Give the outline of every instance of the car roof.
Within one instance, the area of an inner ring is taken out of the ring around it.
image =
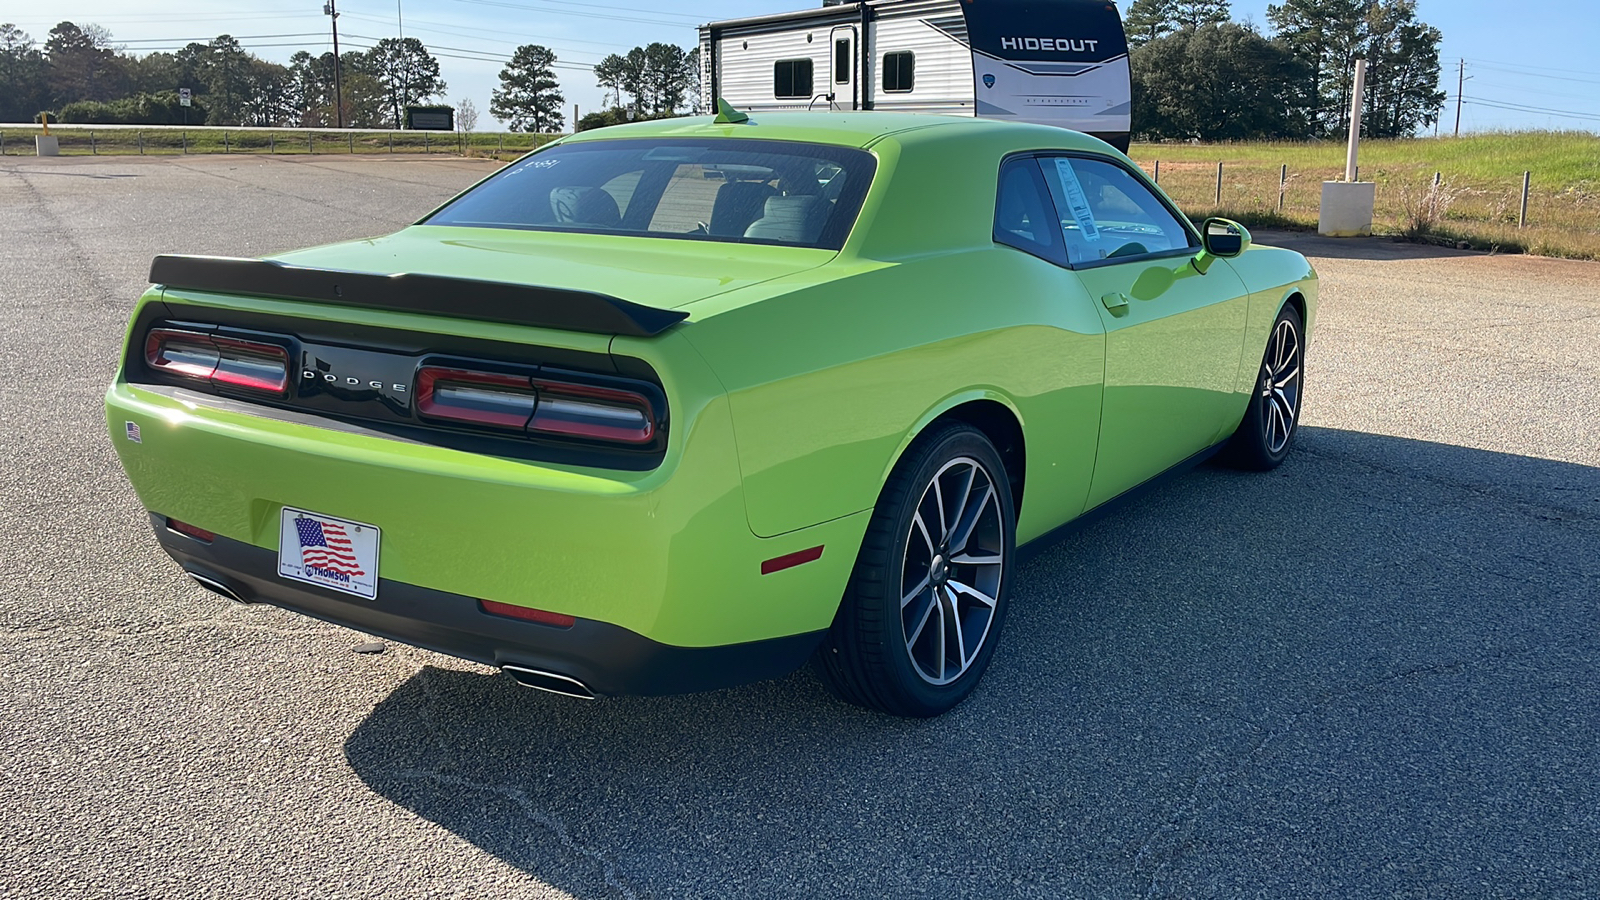
[[[796,141],[862,148],[892,134],[939,129],[939,137],[1004,133],[1046,135],[1049,143],[1065,149],[1104,150],[1100,142],[1084,134],[1054,127],[957,116],[864,111],[834,112],[753,113],[746,123],[716,123],[712,116],[680,117],[625,124],[581,132],[563,139],[562,143],[615,139],[660,137],[683,138],[739,138]]]

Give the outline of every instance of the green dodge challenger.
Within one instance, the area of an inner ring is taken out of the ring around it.
[[[1300,254],[1255,246],[1238,224],[1215,219],[1196,230],[1129,159],[1094,138],[1056,128],[953,118],[867,113],[744,116],[724,106],[722,115],[614,127],[563,138],[506,167],[399,233],[257,259],[158,256],[106,403],[111,439],[165,550],[202,586],[242,602],[263,602],[496,667],[530,686],[581,697],[704,690],[785,674],[808,660],[841,698],[901,716],[937,716],[971,693],[996,649],[1017,569],[1017,549],[1168,470],[1218,451],[1243,468],[1271,469],[1290,452],[1300,415],[1304,356],[1317,302],[1316,274]]]

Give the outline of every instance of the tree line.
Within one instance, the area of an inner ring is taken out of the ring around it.
[[[1349,127],[1349,106],[1357,59],[1369,60],[1362,128],[1371,137],[1404,137],[1437,122],[1446,95],[1439,88],[1441,31],[1416,19],[1416,0],[1284,0],[1267,8],[1274,35],[1267,37],[1253,24],[1232,22],[1229,0],[1135,0],[1123,21],[1129,38],[1133,88],[1133,129],[1136,139],[1217,141],[1275,139],[1303,140],[1341,136]]]
[[[248,52],[227,33],[207,42],[191,42],[178,51],[135,55],[113,47],[110,32],[99,26],[63,22],[52,28],[42,47],[13,24],[0,24],[0,121],[31,121],[43,110],[62,122],[329,127],[339,120],[334,87],[334,54],[297,52],[286,65],[263,60]],[[343,121],[353,127],[398,128],[406,107],[444,95],[446,88],[437,62],[416,38],[386,38],[367,50],[340,53]],[[191,89],[192,107],[181,107],[178,88]]]
[[[447,89],[437,61],[417,38],[385,38],[369,49],[322,53],[296,52],[286,65],[259,59],[227,33],[207,42],[192,42],[176,52],[129,53],[114,46],[110,32],[100,26],[63,22],[52,28],[42,45],[13,24],[0,24],[0,121],[33,121],[41,111],[50,111],[55,121],[100,124],[171,124],[312,127],[400,128],[406,108],[443,98]],[[699,53],[663,42],[607,56],[593,71],[607,94],[608,108],[583,116],[578,128],[680,114],[699,105]],[[555,74],[556,54],[547,47],[531,44],[519,46],[501,72],[488,109],[514,131],[551,132],[566,128],[565,101]],[[469,99],[457,104],[457,125],[471,131],[478,111]],[[191,89],[191,107],[181,107],[178,88]]]

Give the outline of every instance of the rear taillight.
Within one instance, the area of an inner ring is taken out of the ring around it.
[[[288,352],[281,346],[197,332],[159,328],[150,330],[147,337],[145,359],[152,370],[184,379],[209,383],[216,387],[227,387],[280,395],[286,393],[288,382]]]
[[[653,442],[658,430],[655,404],[645,394],[617,388],[452,367],[424,366],[417,371],[416,408],[423,417],[496,429],[641,446]]]
[[[520,431],[525,429],[535,410],[536,397],[529,377],[455,368],[425,366],[418,370],[416,385],[416,408],[422,416],[495,428]]]
[[[528,427],[531,432],[639,445],[650,443],[655,435],[655,417],[650,400],[641,394],[618,389],[540,380],[533,382],[540,398]]]

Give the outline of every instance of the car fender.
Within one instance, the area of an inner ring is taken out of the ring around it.
[[[880,473],[879,480],[880,489],[887,481],[911,445],[937,421],[959,407],[977,401],[992,401],[1006,408],[1016,420],[1025,434],[1026,424],[1024,416],[1013,398],[995,387],[975,387],[970,389],[954,392],[929,407],[904,434]],[[1010,473],[1015,476],[1022,473]]]

